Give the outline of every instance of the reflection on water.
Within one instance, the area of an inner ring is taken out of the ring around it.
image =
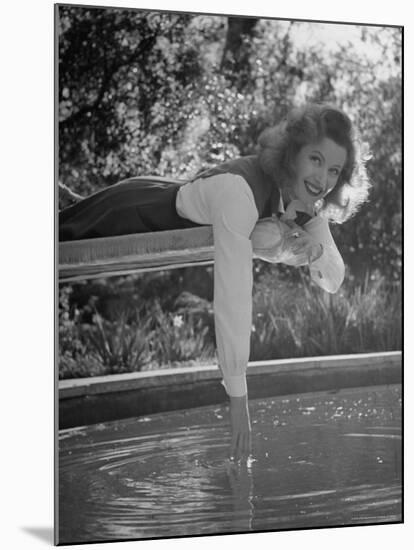
[[[242,466],[229,463],[227,456],[229,437],[226,406],[205,407],[60,431],[59,488],[59,542],[63,543],[282,529],[401,521],[401,394],[399,385],[345,390],[335,393],[326,392],[250,401],[253,435],[253,459],[251,464]]]

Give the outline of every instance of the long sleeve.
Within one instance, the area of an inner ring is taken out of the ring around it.
[[[316,216],[306,223],[304,228],[309,234],[313,236],[316,242],[322,244],[323,248],[323,253],[317,260],[311,263],[310,268],[310,273],[312,278],[316,284],[325,290],[330,293],[336,293],[339,289],[344,279],[345,271],[345,266],[342,258],[337,248],[330,231],[328,221],[320,216]]]
[[[252,265],[252,247],[250,236],[258,219],[258,214],[252,191],[243,178],[230,174],[221,174],[187,184],[180,191],[177,198],[177,211],[198,223],[207,223],[213,226],[215,248],[214,279],[214,304],[215,326],[219,365],[223,375],[226,392],[231,396],[242,396],[247,393],[246,378],[246,370],[249,357],[252,314],[252,286],[253,282]]]

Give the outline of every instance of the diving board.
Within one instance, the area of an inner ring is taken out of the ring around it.
[[[209,264],[213,263],[214,246],[212,226],[201,226],[192,228],[129,235],[59,242],[59,282],[65,282],[128,274],[141,272]]]

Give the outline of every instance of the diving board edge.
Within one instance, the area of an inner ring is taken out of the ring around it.
[[[211,264],[214,258],[214,240],[211,226],[201,226],[193,228],[101,238],[76,241],[67,241],[59,243],[59,281],[64,282],[129,274],[133,273]]]

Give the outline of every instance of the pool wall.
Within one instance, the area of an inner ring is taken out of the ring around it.
[[[221,383],[221,377],[219,369],[215,366],[189,367],[75,379],[62,380],[58,382],[59,402],[59,429],[63,429],[155,413],[222,403],[228,399]],[[247,371],[248,396],[253,399],[281,395],[329,390],[335,391],[343,388],[401,383],[402,375],[402,354],[398,351],[391,352],[289,359],[254,362],[249,363]]]

